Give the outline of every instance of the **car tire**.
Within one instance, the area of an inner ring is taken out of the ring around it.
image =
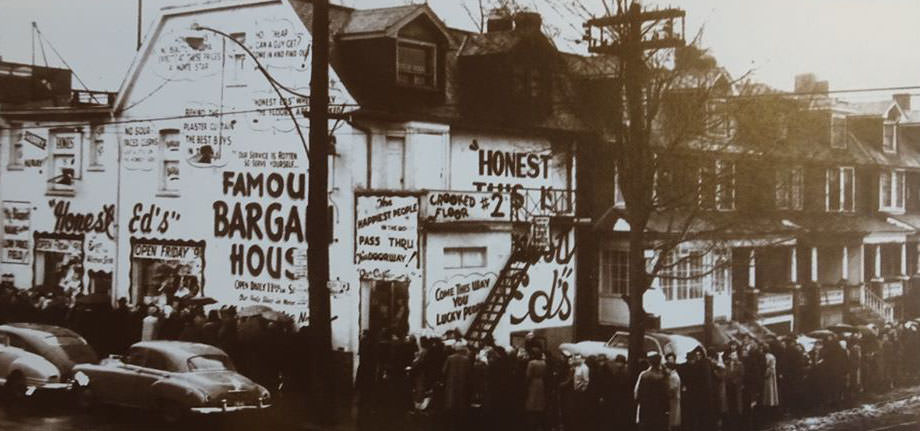
[[[17,371],[11,374],[7,379],[3,387],[3,391],[5,396],[12,401],[16,401],[24,399],[26,396],[26,389],[25,378],[23,374]]]
[[[158,403],[159,409],[159,415],[163,422],[167,424],[175,424],[182,421],[186,417],[187,409],[177,402],[169,400],[163,400]]]

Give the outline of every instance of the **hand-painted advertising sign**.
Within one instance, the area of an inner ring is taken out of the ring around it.
[[[361,279],[388,280],[405,280],[418,269],[418,228],[419,206],[418,198],[414,196],[393,196],[376,195],[372,196],[358,196],[356,204],[356,231],[355,260]]]
[[[30,236],[31,220],[31,202],[2,201],[2,224],[3,228],[2,243],[0,250],[0,260],[4,263],[29,264],[31,260],[31,240]]]
[[[426,326],[433,329],[437,334],[441,334],[451,329],[459,329],[462,333],[466,331],[481,308],[494,284],[497,277],[496,273],[473,273],[456,275],[446,280],[439,280],[432,283],[427,293]]]
[[[432,191],[422,199],[422,219],[429,223],[475,221],[481,222],[486,221],[510,221],[511,210],[510,193],[489,192]]]

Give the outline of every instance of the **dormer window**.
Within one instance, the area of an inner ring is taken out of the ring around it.
[[[830,144],[831,148],[840,149],[845,149],[847,145],[846,141],[847,133],[847,129],[846,118],[841,116],[831,116],[831,133]]]
[[[897,126],[900,119],[900,114],[895,106],[890,109],[886,116],[883,126],[883,139],[882,148],[884,152],[890,152],[892,153],[897,152]]]
[[[886,121],[883,126],[884,131],[883,142],[883,151],[893,153],[897,151],[897,132],[896,128],[897,124],[893,122]]]
[[[424,42],[407,40],[399,40],[397,52],[397,82],[402,85],[424,88],[435,88],[437,84],[436,73],[436,45]]]

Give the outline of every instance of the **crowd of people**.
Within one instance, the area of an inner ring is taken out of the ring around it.
[[[917,382],[920,372],[920,333],[913,323],[884,326],[873,331],[833,334],[828,331],[811,344],[792,337],[770,337],[762,341],[746,335],[719,348],[698,348],[679,360],[674,354],[650,353],[641,363],[642,372],[635,378],[628,373],[626,357],[556,355],[531,333],[521,347],[500,347],[490,339],[477,348],[467,341],[455,330],[441,336],[397,335],[385,329],[378,334],[364,333],[360,345],[360,360],[356,382],[358,393],[358,425],[360,430],[445,429],[481,429],[591,431],[606,429],[627,429],[637,422],[641,430],[682,430],[693,431],[758,429],[784,416],[842,407],[865,391],[884,392],[897,385]],[[636,403],[637,413],[629,408]]]
[[[286,387],[290,390],[302,390],[307,383],[310,357],[309,327],[295,329],[292,320],[281,318],[266,319],[262,314],[240,315],[235,307],[222,306],[205,311],[206,306],[174,298],[165,305],[129,305],[127,299],[121,298],[113,308],[109,302],[80,294],[70,295],[18,289],[7,284],[0,284],[0,323],[22,322],[43,323],[69,328],[82,335],[102,358],[112,354],[123,355],[135,342],[153,340],[174,340],[205,343],[219,347],[229,355],[240,372],[273,391]]]
[[[444,429],[448,430],[487,429],[585,431],[628,428],[637,422],[642,430],[754,430],[784,415],[798,415],[815,410],[842,407],[865,391],[884,392],[900,384],[915,383],[920,377],[920,328],[912,322],[838,334],[826,331],[808,344],[794,337],[742,338],[717,348],[698,348],[681,359],[670,353],[663,358],[654,353],[643,359],[639,375],[630,375],[625,357],[566,355],[529,333],[520,347],[502,347],[489,338],[479,346],[468,342],[459,331],[418,336],[406,333],[406,328],[396,326],[362,334],[355,381],[358,427],[362,430]],[[0,284],[0,322],[36,322],[68,327],[83,335],[101,356],[124,353],[132,343],[143,340],[179,340],[217,345],[229,354],[241,372],[274,391],[306,389],[311,358],[309,327],[295,329],[292,321],[239,312],[235,307],[206,307],[176,299],[164,305],[131,306],[122,298],[112,308],[107,301],[88,301],[81,295],[54,295]]]

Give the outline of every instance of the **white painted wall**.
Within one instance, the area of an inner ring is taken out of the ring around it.
[[[115,269],[116,199],[117,150],[114,125],[91,127],[86,117],[75,116],[66,120],[21,122],[20,133],[30,133],[34,142],[44,141],[45,148],[22,141],[22,164],[11,166],[11,148],[15,139],[10,129],[4,129],[0,137],[0,212],[0,224],[3,228],[0,264],[0,273],[14,274],[17,288],[32,288],[35,280],[35,270],[41,271],[42,258],[36,259],[34,233],[55,234],[84,234],[83,241],[79,245],[84,269],[83,286],[89,287],[89,270],[111,272]],[[73,138],[75,179],[72,193],[51,192],[48,180],[55,176],[48,156],[56,151],[56,136]],[[62,125],[77,126],[75,132],[51,132]],[[107,116],[97,117],[93,121],[108,121]],[[93,145],[93,140],[99,140],[98,145]],[[91,157],[90,151],[98,151]],[[58,244],[44,242],[53,246]]]

